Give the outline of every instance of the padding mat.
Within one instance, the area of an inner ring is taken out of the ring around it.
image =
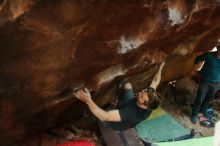
[[[152,116],[138,124],[136,127],[136,131],[143,141],[145,141],[149,143],[153,143],[157,142],[166,141],[172,139],[173,139],[186,135],[190,134],[190,131],[185,128],[173,118],[166,113],[163,109],[160,108],[158,109],[152,113]]]

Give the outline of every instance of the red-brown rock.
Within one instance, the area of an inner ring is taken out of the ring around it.
[[[26,136],[45,129],[50,126],[65,120],[72,120],[81,114],[83,106],[79,101],[63,95],[69,89],[75,89],[86,86],[98,93],[96,99],[101,104],[106,103],[110,98],[101,98],[98,95],[103,94],[110,90],[112,81],[118,76],[124,75],[129,76],[144,72],[144,75],[152,75],[153,71],[143,72],[166,59],[166,64],[163,75],[163,81],[172,80],[189,74],[192,68],[192,64],[194,57],[203,51],[212,49],[215,45],[217,40],[220,36],[220,2],[216,0],[211,1],[203,0],[127,0],[48,0],[0,0],[0,131],[0,145],[5,145]]]

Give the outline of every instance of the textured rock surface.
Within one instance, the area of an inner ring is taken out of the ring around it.
[[[220,36],[220,3],[216,0],[209,1],[205,0],[119,0],[34,0],[0,0],[0,118],[0,145],[4,145],[28,135],[42,130],[61,121],[69,120],[73,120],[82,113],[83,107],[79,101],[71,99],[63,94],[70,88],[75,89],[86,86],[98,93],[95,100],[102,104],[107,103],[111,96],[109,92],[113,91],[112,82],[116,77],[121,75],[132,76],[130,81],[134,81],[138,87],[149,81],[155,69],[153,66],[166,59],[167,61],[163,76],[163,81],[171,80],[188,75],[192,67],[192,61],[194,57],[203,51],[209,50],[215,46],[217,40]],[[108,91],[107,97],[103,98],[98,96],[106,93]],[[150,72],[143,72],[151,68]],[[134,75],[141,72],[139,76]]]

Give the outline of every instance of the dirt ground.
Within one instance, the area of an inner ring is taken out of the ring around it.
[[[189,106],[181,106],[172,102],[168,101],[164,101],[163,106],[162,106],[164,110],[168,112],[171,115],[180,123],[185,127],[189,129],[195,129],[195,132],[199,132],[203,135],[201,136],[210,136],[214,134],[214,128],[206,128],[201,126],[197,120],[197,122],[196,124],[192,124],[189,118],[189,117],[191,113],[191,107]],[[220,115],[219,112],[220,111],[216,111],[217,114]],[[203,115],[198,115],[201,116]],[[219,118],[218,119],[219,121]]]
[[[189,99],[179,100],[177,96],[175,100],[175,95],[173,91],[168,87],[167,87],[163,90],[164,98],[162,102],[162,107],[165,111],[171,115],[180,123],[185,127],[189,129],[189,130],[194,129],[196,133],[200,133],[200,135],[205,137],[208,136],[212,136],[214,133],[214,128],[208,128],[204,127],[199,124],[199,122],[198,120],[196,124],[191,123],[190,119],[191,113],[191,105],[195,98],[196,90],[196,88],[191,90],[195,90],[193,94],[189,95],[191,96],[187,98]],[[220,113],[219,109],[220,102],[215,102],[214,104],[215,114],[217,115],[216,120],[216,121],[220,120]],[[199,117],[204,115],[201,114],[197,115],[199,116]],[[169,96],[168,97],[168,98],[165,97]],[[187,100],[189,101],[186,101]]]

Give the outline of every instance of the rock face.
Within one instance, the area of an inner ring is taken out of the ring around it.
[[[192,63],[195,56],[204,51],[212,49],[216,44],[217,39],[220,37],[220,2],[216,0],[209,1],[205,0],[119,0],[17,0],[0,0],[0,131],[0,145],[6,145],[30,134],[40,131],[64,120],[74,120],[80,115],[83,108],[82,104],[77,100],[72,99],[69,94],[69,89],[77,89],[85,86],[97,93],[95,100],[101,104],[105,104],[111,98],[101,98],[99,93],[103,94],[110,89],[114,79],[119,76],[134,76],[143,72],[148,81],[153,73],[147,70],[166,59],[166,64],[163,75],[163,81],[173,80],[180,77],[188,75],[192,68]]]

